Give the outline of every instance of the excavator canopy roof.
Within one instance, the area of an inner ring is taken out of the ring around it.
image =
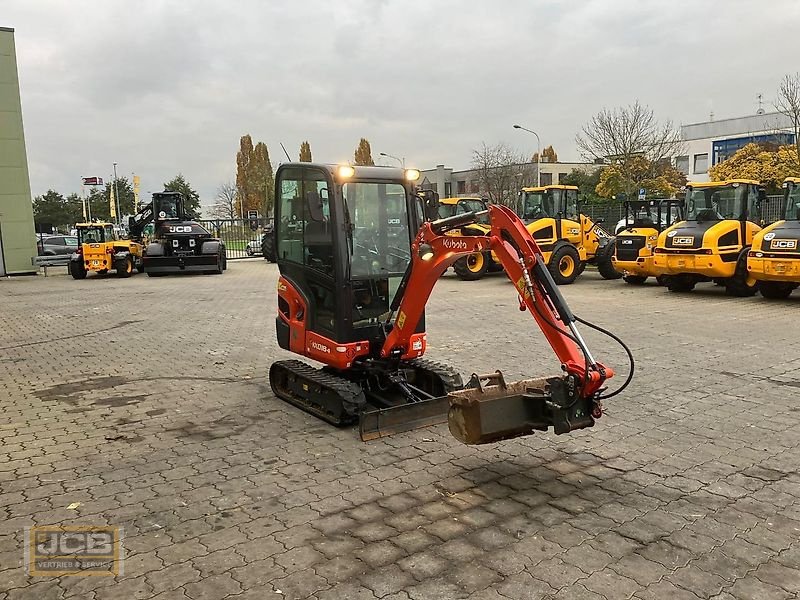
[[[790,183],[794,183],[795,184],[800,185],[800,177],[788,177],[784,179],[784,184]]]
[[[405,169],[397,167],[381,166],[363,166],[340,164],[331,164],[298,162],[299,163],[286,163],[280,166],[284,168],[305,168],[312,167],[328,170],[340,184],[352,179],[363,181],[373,180],[380,181],[393,180],[414,182],[420,177],[419,171],[415,169]]]

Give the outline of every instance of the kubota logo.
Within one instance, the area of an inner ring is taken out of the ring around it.
[[[694,236],[675,236],[673,239],[673,245],[692,245],[694,242]]]
[[[445,239],[443,242],[443,246],[448,249],[459,250],[467,250],[468,246],[467,242],[463,240],[459,239]]]
[[[792,250],[797,249],[798,240],[786,239],[773,239],[770,244],[770,249],[775,249]]]
[[[330,354],[331,352],[330,348],[322,344],[315,341],[312,341],[310,345],[312,349],[322,352]]]

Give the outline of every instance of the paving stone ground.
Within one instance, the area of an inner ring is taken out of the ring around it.
[[[720,287],[701,286],[691,295],[674,295],[652,284],[637,288],[590,273],[563,290],[576,313],[618,333],[631,347],[638,361],[635,380],[624,394],[607,402],[607,412],[594,429],[558,437],[548,433],[477,448],[460,445],[441,426],[364,444],[353,429],[337,430],[273,398],[265,375],[271,361],[289,356],[277,348],[274,329],[276,267],[259,260],[232,261],[225,276],[73,280],[64,275],[0,280],[0,600],[290,598],[396,600],[445,598],[495,599],[797,599],[800,588],[800,292],[785,302],[727,298]],[[519,312],[511,284],[501,277],[462,283],[450,275],[443,277],[429,305],[429,357],[454,364],[463,374],[500,368],[511,378],[556,373],[559,365],[529,316]],[[124,530],[124,575],[120,577],[27,577],[24,561],[24,529],[32,525],[121,525]],[[596,356],[625,375],[624,355],[605,338],[585,332]]]

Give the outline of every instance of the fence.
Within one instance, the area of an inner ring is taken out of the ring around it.
[[[611,203],[583,204],[581,208],[582,212],[595,222],[602,218],[601,227],[607,232],[613,234],[616,224],[625,217],[624,204],[613,202]],[[773,195],[767,197],[767,201],[762,206],[762,215],[765,225],[772,223],[783,218],[783,195]]]
[[[252,256],[263,256],[261,241],[264,228],[271,223],[271,219],[265,218],[257,219],[222,219],[198,220],[197,222],[225,243],[228,259],[246,258]]]

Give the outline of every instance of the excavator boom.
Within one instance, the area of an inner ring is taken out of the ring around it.
[[[576,320],[554,282],[542,259],[542,253],[520,219],[507,207],[492,204],[488,210],[491,232],[485,237],[444,235],[448,231],[475,221],[482,213],[468,213],[423,224],[412,246],[412,261],[391,306],[389,331],[381,351],[381,356],[403,358],[411,352],[412,335],[439,276],[458,259],[476,252],[494,251],[519,294],[520,309],[529,311],[559,359],[564,376],[529,380],[507,384],[500,373],[484,375],[474,374],[467,390],[451,392],[448,397],[450,407],[448,420],[452,434],[465,443],[484,443],[526,434],[553,426],[556,433],[565,433],[574,429],[591,426],[602,413],[599,393],[605,381],[613,376],[613,371],[594,360],[576,325]],[[380,411],[380,419],[367,416],[362,421],[362,437],[379,437],[368,432],[381,424],[388,431],[395,432],[389,412],[395,409],[398,425],[421,408],[413,405]]]

